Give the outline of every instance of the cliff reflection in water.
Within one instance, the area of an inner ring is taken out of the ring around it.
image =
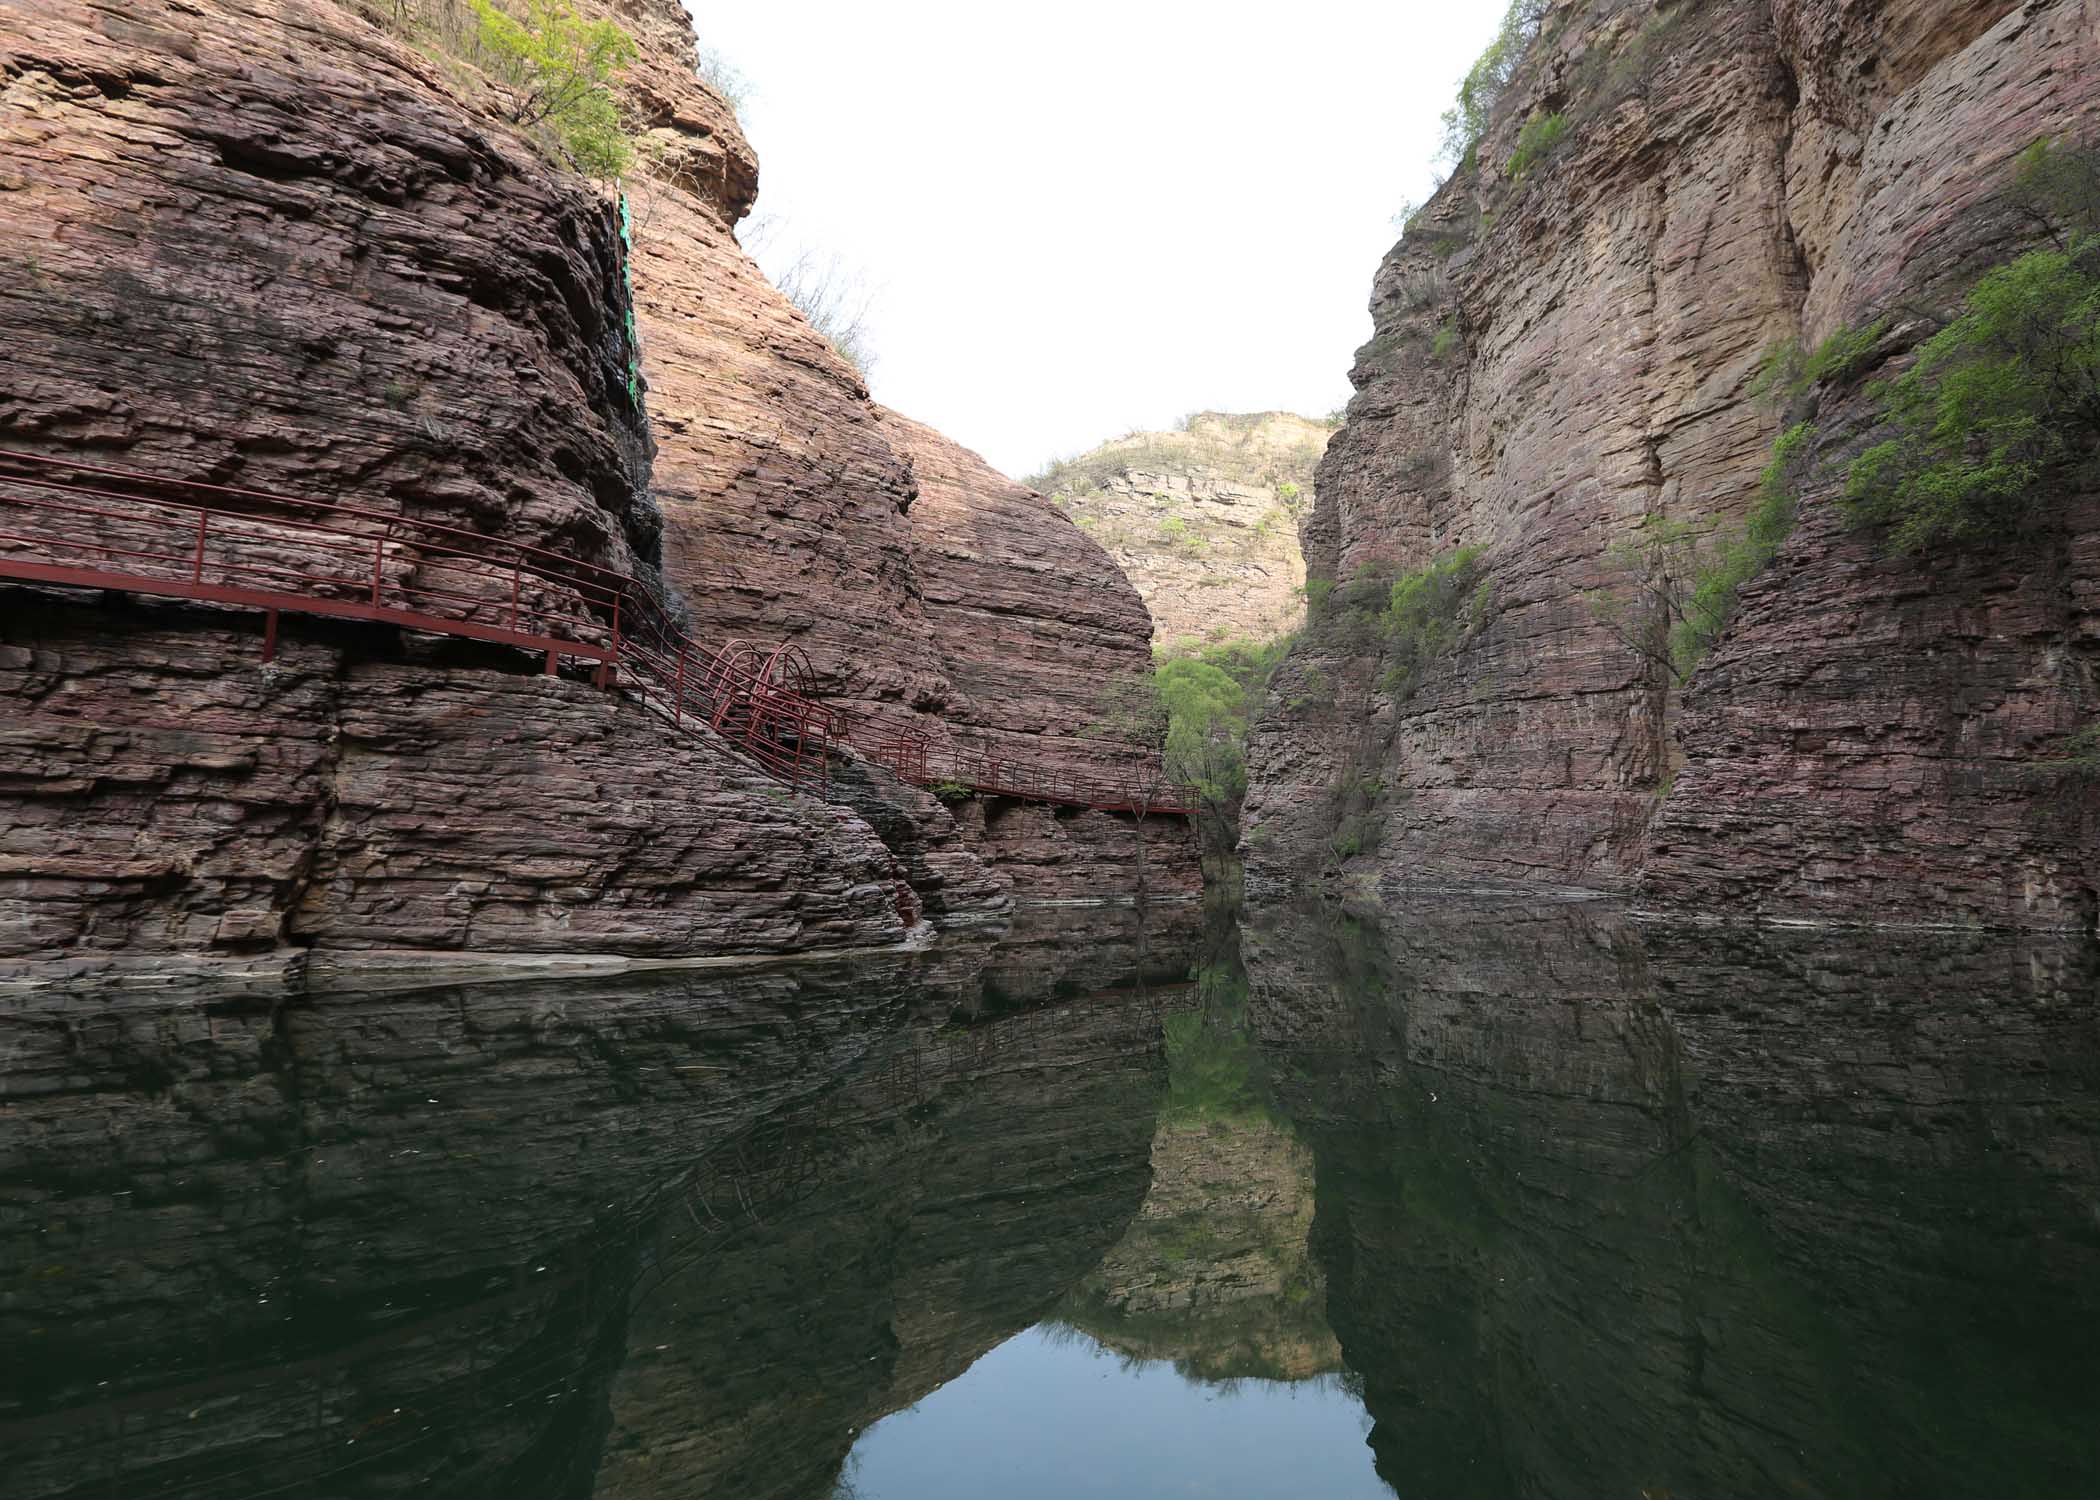
[[[1973,937],[1761,934],[1637,927],[1586,907],[1430,907],[1387,915],[1382,932],[1347,920],[1256,926],[1246,934],[1254,1023],[1278,1103],[1311,1141],[1319,1189],[1313,1238],[1344,1360],[1362,1377],[1381,1474],[1401,1493],[1582,1496],[2080,1496],[2100,1492],[2100,1157],[2100,1046],[2093,955],[2086,945]]]
[[[1379,929],[1323,914],[1272,914],[1220,933],[1196,910],[1040,913],[1016,931],[871,964],[525,986],[175,1004],[145,997],[20,1003],[1,1020],[8,1127],[0,1142],[1,1343],[0,1463],[9,1496],[698,1496],[892,1499],[883,1465],[920,1448],[953,1478],[914,1495],[1022,1494],[1019,1450],[983,1441],[987,1410],[1041,1439],[1055,1493],[1059,1452],[1093,1459],[1084,1493],[1141,1494],[1163,1451],[1215,1494],[1271,1494],[1185,1432],[1119,1473],[1084,1380],[1045,1363],[1091,1350],[1236,1402],[1225,1417],[1270,1446],[1301,1442],[1307,1481],[1371,1467],[1397,1492],[1467,1495],[2090,1495],[2100,1480],[2093,1320],[2100,1307],[2100,1039],[2090,950],[2067,942],[1736,934],[1637,927],[1601,909],[1467,906],[1394,911]],[[1261,1390],[1365,1407],[1369,1454],[1351,1421],[1283,1420]],[[1162,1424],[1185,1420],[1151,1375],[1139,1395]]]
[[[1145,1192],[1147,1148],[1164,1079],[1161,1015],[1183,999],[1200,911],[1168,908],[1142,929],[1127,910],[1048,914],[1031,927],[885,963],[289,1000],[38,999],[2,1019],[8,1127],[0,1144],[0,1348],[0,1467],[8,1496],[491,1495],[824,1495],[859,1427],[1037,1318],[1117,1235]]]

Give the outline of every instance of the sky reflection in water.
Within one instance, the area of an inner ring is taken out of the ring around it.
[[[854,1448],[839,1495],[864,1500],[1070,1500],[1074,1495],[1119,1500],[1188,1496],[1216,1500],[1360,1500],[1382,1500],[1393,1493],[1377,1478],[1365,1439],[1371,1420],[1359,1401],[1333,1376],[1288,1382],[1249,1379],[1210,1383],[1183,1377],[1171,1362],[1124,1359],[1081,1334],[1039,1325],[995,1348],[959,1378],[871,1428]]]

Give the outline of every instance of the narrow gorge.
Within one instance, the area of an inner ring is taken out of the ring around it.
[[[685,0],[0,0],[0,1348],[0,1485],[9,1500],[1399,1500],[2090,1500],[2100,1489],[2100,74],[2100,0],[1499,0],[1487,7],[963,7]]]

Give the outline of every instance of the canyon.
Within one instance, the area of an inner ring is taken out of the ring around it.
[[[1103,678],[1149,667],[1150,618],[1129,583],[1069,519],[939,435],[887,410],[740,249],[733,230],[756,194],[757,162],[728,102],[699,78],[690,20],[675,0],[599,3],[639,44],[620,88],[640,148],[623,195],[601,194],[508,120],[505,88],[454,45],[472,16],[453,0],[402,7],[211,0],[166,18],[150,7],[63,0],[0,18],[0,219],[10,263],[0,307],[13,353],[0,386],[0,450],[326,501],[558,553],[635,578],[698,641],[793,640],[837,711],[1071,775],[1125,774],[1146,749],[1089,734]],[[809,950],[897,943],[922,910],[951,922],[997,917],[1015,901],[1082,899],[1198,888],[1194,843],[1183,822],[981,797],[954,808],[859,761],[842,770],[853,806],[789,794],[729,751],[510,653],[371,625],[286,618],[265,660],[257,616],[148,598],[0,587],[0,963],[87,970],[162,962],[287,972],[314,951],[594,952],[661,956]],[[122,545],[110,523],[88,517],[59,540],[11,531],[5,551]]]
[[[617,87],[637,155],[617,192],[569,171],[474,45],[467,6],[205,0],[169,14],[112,0],[62,0],[0,21],[0,228],[8,241],[0,437],[11,504],[27,464],[57,460],[321,501],[567,557],[621,575],[696,641],[792,643],[841,723],[1040,777],[1133,778],[1157,755],[1103,708],[1164,649],[1302,633],[1259,701],[1238,828],[1250,891],[1440,886],[1619,892],[1651,906],[1744,918],[2090,929],[2100,911],[2100,814],[2090,776],[2049,775],[2048,754],[2100,713],[2100,499],[2066,493],[2041,543],[1900,556],[1844,517],[1844,468],[1878,432],[1874,379],[1899,372],[1983,270],[2036,238],[2007,184],[2028,143],[2100,133],[2100,38],[2085,0],[1856,7],[1837,0],[1526,0],[1535,28],[1459,165],[1382,263],[1343,421],[1198,411],[1173,433],[1131,432],[1018,484],[939,432],[885,406],[737,243],[760,173],[729,99],[702,78],[691,20],[677,0],[591,0],[637,43]],[[408,952],[666,958],[875,949],[1035,903],[1199,894],[1204,876],[1188,819],[907,782],[849,751],[817,798],[772,780],[729,745],[505,648],[351,620],[261,620],[228,607],[15,582],[0,589],[0,965],[73,976],[145,966],[281,975]],[[1659,523],[1711,534],[1751,514],[1781,431],[1805,421],[1793,526],[1695,671],[1658,670],[1600,605],[1628,588],[1626,554]],[[1403,671],[1379,625],[1388,583],[1457,557],[1468,588],[1451,640]],[[1853,368],[1774,399],[1772,351],[1871,328]],[[0,562],[122,544],[123,528],[88,512],[51,533],[0,537]],[[372,570],[411,579],[435,565],[402,542]]]
[[[2034,242],[2035,227],[2011,195],[2017,155],[2036,139],[2091,142],[2100,128],[2100,17],[2082,0],[1851,5],[1838,0],[1563,1],[1530,9],[1538,29],[1463,162],[1379,267],[1345,423],[1328,446],[1302,542],[1315,596],[1333,592],[1278,675],[1251,742],[1243,843],[1251,890],[1293,885],[1577,888],[1632,893],[1646,903],[1735,918],[2090,928],[2100,907],[2100,810],[2089,782],[2046,774],[2050,750],[2100,711],[2100,512],[2092,495],[2064,494],[2043,541],[1894,557],[1876,534],[1843,525],[1844,464],[1875,438],[1874,376],[1896,373],[1985,268]],[[1653,521],[1710,531],[1750,512],[1781,429],[1805,416],[1814,429],[1797,487],[1798,521],[1708,657],[1682,683],[1627,646],[1595,604],[1626,587],[1621,557]],[[1452,646],[1395,693],[1374,619],[1387,582],[1467,549],[1480,576]],[[1825,380],[1789,413],[1760,387],[1772,349],[1870,326],[1883,330],[1847,378]]]

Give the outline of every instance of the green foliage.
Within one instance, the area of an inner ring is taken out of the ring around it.
[[[584,20],[563,0],[533,0],[525,20],[515,19],[486,0],[470,0],[479,27],[478,44],[516,93],[510,117],[522,126],[547,128],[580,173],[599,178],[617,178],[631,162],[633,147],[620,122],[611,80],[638,56],[636,44],[624,29],[610,20]]]
[[[1485,623],[1493,606],[1493,588],[1480,575],[1481,546],[1469,546],[1449,552],[1424,569],[1405,575],[1391,583],[1383,625],[1390,663],[1381,686],[1399,702],[1412,698],[1428,668]]]
[[[2035,250],[1987,274],[1968,295],[1962,315],[1922,345],[1912,368],[1875,392],[1896,433],[1866,450],[1848,468],[1843,499],[1854,524],[1888,526],[1893,547],[1913,553],[1938,544],[1995,542],[2043,522],[2051,486],[2100,480],[2100,243],[2079,235],[2067,250]]]
[[[1270,677],[1288,651],[1293,639],[1287,635],[1265,642],[1229,639],[1199,645],[1188,639],[1159,654],[1152,673],[1116,679],[1103,693],[1097,718],[1086,733],[1160,747],[1167,778],[1196,786],[1203,803],[1201,816],[1204,835],[1213,848],[1229,850],[1236,842],[1239,807],[1246,788],[1245,750],[1248,728],[1262,710]]]
[[[1741,527],[1724,527],[1708,533],[1692,523],[1661,516],[1646,517],[1630,540],[1612,547],[1607,559],[1632,580],[1632,587],[1619,593],[1593,593],[1586,598],[1592,613],[1632,651],[1681,681],[1687,680],[1735,616],[1740,588],[1771,562],[1797,522],[1797,490],[1813,436],[1812,424],[1800,423],[1781,434],[1762,476],[1759,497]]]
[[[1178,550],[1199,555],[1209,551],[1209,543],[1192,529],[1184,518],[1169,516],[1161,520],[1159,527],[1161,536],[1167,545]]]
[[[974,794],[973,789],[961,782],[943,779],[932,783],[925,789],[943,804],[954,805],[969,800]]]
[[[1157,667],[1154,679],[1168,718],[1165,755],[1168,777],[1196,785],[1206,803],[1220,808],[1237,804],[1245,790],[1244,745],[1247,726],[1246,692],[1230,673],[1199,656],[1169,658]]]
[[[2100,234],[2100,153],[2088,146],[2068,146],[2046,137],[2030,144],[2017,160],[2013,198],[2060,248],[2068,249],[2072,236]]]
[[[1512,0],[1495,39],[1476,61],[1460,84],[1457,99],[1442,117],[1441,156],[1456,165],[1469,165],[1476,147],[1491,122],[1493,108],[1512,78],[1538,32],[1547,8],[1546,0]]]
[[[1813,425],[1804,422],[1791,427],[1776,440],[1771,458],[1761,475],[1760,496],[1740,530],[1719,534],[1709,559],[1694,572],[1687,609],[1674,625],[1670,637],[1670,656],[1680,678],[1688,677],[1735,615],[1740,588],[1769,564],[1796,525],[1799,505],[1794,485],[1813,437]]]
[[[1324,617],[1329,607],[1335,586],[1334,579],[1309,576],[1304,586],[1304,590],[1308,605],[1308,620],[1316,621]]]
[[[1568,122],[1563,114],[1557,112],[1529,119],[1522,128],[1514,151],[1507,164],[1507,174],[1513,182],[1521,182],[1528,171],[1553,151],[1568,133]]]
[[[1826,383],[1841,385],[1853,381],[1867,369],[1889,327],[1889,320],[1883,317],[1865,325],[1841,327],[1810,352],[1805,350],[1798,339],[1776,343],[1767,350],[1760,372],[1750,390],[1753,397],[1772,398],[1785,407],[1816,386]]]
[[[1304,692],[1291,698],[1286,705],[1291,712],[1300,712],[1308,708],[1328,708],[1333,706],[1333,694],[1325,673],[1317,666],[1309,666],[1302,671],[1300,679]]]
[[[1457,349],[1461,339],[1455,322],[1447,320],[1437,329],[1432,343],[1431,354],[1432,358],[1439,361],[1447,360]]]
[[[1263,642],[1229,639],[1206,644],[1196,651],[1166,653],[1158,663],[1153,678],[1167,721],[1163,756],[1168,776],[1197,786],[1205,804],[1206,831],[1219,847],[1228,848],[1237,840],[1237,816],[1246,788],[1245,750],[1248,728],[1261,712],[1269,680],[1289,649],[1290,636]]]
[[[1278,486],[1277,493],[1279,498],[1288,505],[1297,501],[1303,492],[1301,488],[1297,483],[1287,480]]]
[[[2054,241],[1990,271],[1975,284],[1956,319],[1920,346],[1911,368],[1872,392],[1893,433],[1858,456],[1848,468],[1842,503],[1853,524],[1886,526],[1894,548],[1915,553],[1935,546],[1989,544],[2033,531],[2049,521],[2052,494],[2100,482],[2100,152],[2041,140],[2023,152],[2012,194]]]
[[[1246,978],[1206,970],[1198,974],[1207,1000],[1204,1010],[1169,1016],[1163,1026],[1169,1081],[1162,1112],[1164,1119],[1179,1123],[1272,1120],[1258,1077],[1258,1056],[1245,1020]]]
[[[2032,768],[2036,774],[2052,779],[2066,779],[2080,781],[2100,780],[2100,719],[2080,731],[2060,738],[2050,748],[2050,753],[2036,761]]]
[[[1331,584],[1321,598],[1319,608],[1308,608],[1308,628],[1325,643],[1349,650],[1366,653],[1376,647],[1381,637],[1381,619],[1390,585],[1399,574],[1398,564],[1388,558],[1373,558],[1362,563],[1348,579]]]

